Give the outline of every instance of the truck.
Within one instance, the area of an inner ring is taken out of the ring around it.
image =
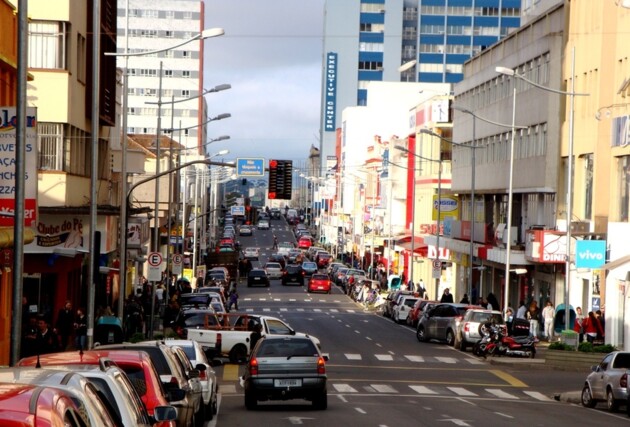
[[[187,339],[197,341],[205,349],[211,349],[213,356],[228,357],[231,363],[237,363],[245,361],[251,350],[250,345],[250,337],[256,323],[262,325],[261,335],[307,335],[296,331],[289,325],[280,319],[272,316],[252,314],[229,313],[223,315],[222,324],[218,326],[212,326],[207,322],[208,328],[187,328]],[[322,344],[316,337],[310,336],[320,349]]]
[[[206,256],[205,260],[206,266],[206,272],[210,272],[214,267],[225,267],[229,274],[229,279],[228,288],[234,282],[238,280],[238,274],[239,252],[235,251],[229,252],[209,252]]]

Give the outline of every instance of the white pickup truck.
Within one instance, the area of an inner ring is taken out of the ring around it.
[[[251,351],[250,344],[250,336],[254,325],[258,323],[262,325],[261,336],[270,335],[306,335],[302,333],[297,332],[286,323],[280,319],[272,316],[249,314],[233,314],[231,313],[223,316],[237,317],[234,322],[228,322],[233,326],[225,326],[219,329],[187,328],[187,339],[197,341],[202,347],[210,349],[218,356],[228,356],[231,363],[236,363],[244,361]],[[321,349],[321,342],[315,337],[311,336],[317,346]]]

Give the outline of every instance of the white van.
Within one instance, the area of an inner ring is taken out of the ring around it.
[[[289,209],[287,212],[286,218],[288,219],[296,217],[298,217],[298,213],[296,209]]]

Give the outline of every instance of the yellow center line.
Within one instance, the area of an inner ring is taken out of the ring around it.
[[[511,375],[506,372],[499,370],[491,370],[487,371],[495,375],[509,384],[514,387],[525,388],[529,387],[529,386],[518,379]]]
[[[225,364],[223,368],[223,380],[228,381],[233,381],[237,380],[239,375],[239,365],[237,364]]]

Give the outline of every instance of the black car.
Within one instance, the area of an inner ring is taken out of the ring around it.
[[[281,213],[280,209],[274,208],[270,209],[271,219],[280,219],[281,217]]]
[[[285,267],[283,272],[282,279],[282,285],[293,284],[297,284],[304,287],[304,281],[305,273],[301,266],[296,264],[290,264]]]
[[[271,255],[270,254],[268,261],[271,262],[276,262],[280,264],[283,269],[286,267],[287,261],[284,255],[276,253],[275,253]]]
[[[270,287],[270,281],[266,272],[264,269],[257,268],[252,270],[248,273],[247,280],[247,287],[256,286],[261,286]]]
[[[314,342],[307,336],[275,336],[269,335],[260,339],[252,351],[243,380],[245,406],[249,410],[256,409],[258,401],[297,399],[305,399],[311,401],[315,409],[325,410],[327,406],[327,380],[325,363],[329,358],[321,354]]]

